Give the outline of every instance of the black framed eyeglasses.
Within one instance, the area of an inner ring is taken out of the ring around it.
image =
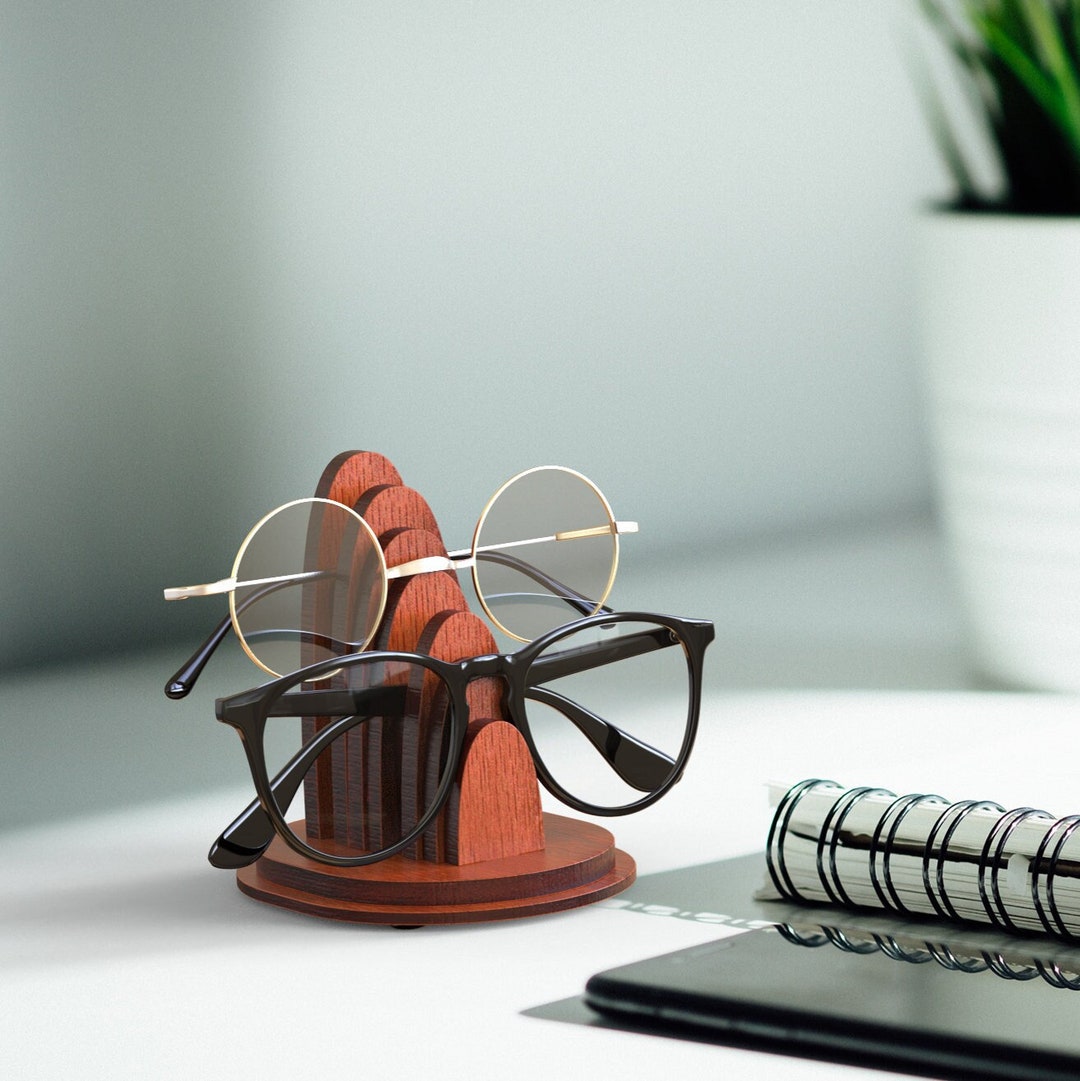
[[[357,510],[320,496],[293,500],[265,514],[240,543],[230,576],[213,582],[164,589],[164,599],[172,601],[223,594],[228,596],[229,614],[165,685],[166,696],[179,699],[189,693],[207,662],[231,628],[250,660],[274,677],[329,657],[362,651],[370,644],[384,613],[390,582],[419,574],[470,569],[478,602],[494,626],[512,638],[524,643],[564,623],[572,614],[589,615],[601,611],[615,580],[621,535],[637,532],[637,522],[617,521],[604,494],[585,475],[563,466],[541,466],[520,472],[502,485],[483,508],[468,549],[387,567],[378,538]]]
[[[338,866],[368,865],[420,843],[449,797],[463,756],[469,718],[468,687],[476,679],[494,677],[502,680],[505,716],[520,732],[532,756],[539,781],[556,799],[582,813],[609,817],[639,811],[660,799],[681,776],[693,746],[699,717],[704,654],[715,633],[711,622],[656,614],[604,612],[564,625],[514,652],[448,662],[421,654],[373,651],[323,661],[257,688],[217,700],[216,716],[240,733],[258,797],[219,837],[208,858],[216,867],[241,867],[257,860],[277,832],[292,849],[307,857]]]

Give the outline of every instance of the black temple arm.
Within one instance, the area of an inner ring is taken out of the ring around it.
[[[612,767],[621,779],[632,787],[644,792],[651,792],[661,787],[670,776],[675,764],[672,758],[639,740],[571,700],[547,688],[531,687],[526,693],[529,698],[547,705],[564,714],[581,732]]]

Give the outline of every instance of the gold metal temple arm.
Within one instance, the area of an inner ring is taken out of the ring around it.
[[[257,579],[240,581],[232,577],[205,584],[166,588],[163,597],[168,601],[181,600],[230,592],[238,588],[280,584],[303,581],[325,576],[328,571],[309,571]]]
[[[557,532],[554,536],[554,540],[561,541],[599,536],[612,533],[619,534],[638,532],[638,522],[614,522],[614,529],[608,525],[575,530]]]
[[[467,569],[475,564],[475,554],[541,543],[555,542],[614,534],[636,533],[639,523],[630,521],[617,521],[607,525],[558,532],[551,535],[482,546],[474,551],[470,549],[450,553],[446,556],[424,557],[387,569],[387,578],[392,580],[417,574],[448,570]],[[243,581],[238,581],[232,577],[205,584],[165,588],[164,599],[170,601],[227,593],[238,588],[299,582],[326,575],[327,571],[310,571]]]
[[[433,556],[420,558],[387,569],[388,580],[424,573],[471,568],[476,563],[475,554],[507,549],[534,544],[585,538],[604,535],[633,533],[638,531],[638,522],[618,521],[607,525],[559,532],[551,535],[481,546],[475,550],[471,549],[452,552],[445,556]]]

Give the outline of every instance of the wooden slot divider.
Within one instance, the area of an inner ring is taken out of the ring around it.
[[[617,893],[632,883],[636,872],[633,860],[615,847],[611,833],[595,824],[543,812],[533,761],[523,738],[504,713],[502,679],[488,675],[469,683],[469,717],[462,758],[447,804],[421,840],[407,851],[366,866],[339,867],[300,856],[277,837],[257,863],[236,872],[239,889],[260,901],[323,918],[403,926],[500,920],[578,907]],[[343,852],[391,843],[439,784],[446,688],[416,668],[409,689],[410,710],[405,718],[371,718],[336,744],[329,766],[305,780],[305,827],[324,849]],[[360,451],[336,455],[321,475],[316,494],[352,506],[365,518],[382,545],[388,566],[446,552],[435,517],[420,494],[405,486],[393,465],[382,455]],[[486,624],[471,612],[454,572],[440,571],[391,581],[384,615],[369,648],[429,655],[450,662],[495,652],[495,642]],[[320,719],[310,719],[304,732],[313,731]]]

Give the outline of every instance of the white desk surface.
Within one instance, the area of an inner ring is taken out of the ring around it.
[[[403,1078],[698,1077],[773,1079],[880,1078],[881,1073],[530,1017],[522,1011],[579,995],[588,976],[601,969],[716,937],[716,925],[602,905],[529,920],[409,931],[319,921],[251,901],[204,859],[209,843],[249,799],[249,783],[235,734],[212,721],[211,699],[257,682],[247,661],[217,657],[190,700],[167,703],[160,689],[185,647],[172,642],[156,656],[6,677],[0,685],[0,722],[5,728],[0,780],[6,830],[0,836],[0,1078],[36,1079]],[[616,604],[714,618],[699,743],[685,778],[666,799],[643,814],[605,823],[637,863],[639,876],[762,850],[770,817],[764,784],[824,775],[843,783],[1035,805],[1060,814],[1080,811],[1075,779],[1077,702],[1065,697],[975,692],[965,666],[938,543],[924,522],[897,527],[699,554],[696,569],[685,562],[621,570]]]
[[[392,1078],[696,1077],[787,1079],[882,1077],[876,1072],[523,1016],[524,1010],[579,994],[588,975],[600,969],[718,936],[714,925],[599,905],[550,916],[482,925],[407,931],[327,922],[275,909],[242,896],[230,874],[205,863],[205,848],[246,798],[243,788],[0,834],[0,1077],[34,1079],[383,1077]],[[1066,697],[948,692],[731,692],[711,693],[703,711],[701,741],[683,782],[659,806],[613,824],[619,845],[635,857],[640,875],[761,850],[770,818],[763,782],[825,775],[842,782],[1037,805],[1057,814],[1080,810],[1073,755],[1060,753],[1075,741],[1077,701]]]

